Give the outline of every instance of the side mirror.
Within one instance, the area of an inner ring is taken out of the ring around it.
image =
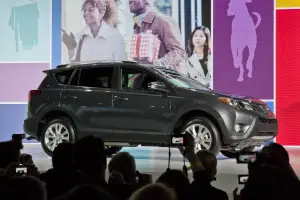
[[[163,93],[169,92],[169,91],[163,83],[159,81],[155,81],[157,82],[152,82],[148,83],[148,90],[151,91]]]

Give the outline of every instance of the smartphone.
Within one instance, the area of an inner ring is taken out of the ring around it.
[[[140,178],[137,174],[136,179],[137,184],[140,180]]]
[[[182,137],[176,137],[172,136],[172,141],[171,139],[172,145],[183,146],[184,146],[184,138]]]
[[[237,155],[237,163],[254,163],[256,161],[257,157],[257,152],[254,152],[250,153],[241,153]]]
[[[26,167],[22,165],[19,165],[21,166],[17,167],[15,171],[16,175],[18,175],[22,176],[27,175],[27,167]]]
[[[247,181],[249,177],[249,175],[238,175],[238,184],[245,184]]]

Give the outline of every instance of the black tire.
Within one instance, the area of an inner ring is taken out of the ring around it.
[[[214,123],[209,120],[208,118],[204,117],[196,117],[187,121],[184,126],[182,126],[180,133],[183,134],[184,134],[186,129],[190,126],[194,124],[199,124],[207,128],[211,135],[212,141],[210,148],[208,149],[207,150],[215,154],[216,155],[220,152],[221,146],[221,141],[218,129],[217,128]],[[181,154],[184,154],[183,148],[179,148]]]
[[[64,118],[60,117],[51,120],[44,126],[42,130],[41,135],[40,141],[43,149],[46,154],[51,157],[52,157],[53,153],[53,151],[49,149],[45,143],[45,135],[47,130],[51,125],[56,124],[60,124],[64,126],[67,130],[69,133],[69,141],[67,142],[75,143],[76,141],[76,131],[71,121],[67,118]]]
[[[122,148],[123,147],[111,146],[106,146],[105,148],[105,152],[107,157],[110,157],[115,154],[119,152]]]
[[[225,156],[232,159],[236,159],[237,158],[237,154],[240,152],[249,152],[249,153],[254,151],[255,147],[255,146],[253,147],[248,147],[244,149],[241,151],[237,151],[231,150],[233,151],[228,150],[230,151],[226,150],[225,152],[225,150],[221,150],[221,153]]]

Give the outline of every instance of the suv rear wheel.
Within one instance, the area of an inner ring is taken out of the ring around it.
[[[49,121],[45,126],[42,131],[41,136],[41,143],[42,147],[47,155],[52,156],[53,152],[53,151],[58,145],[59,144],[65,142],[75,142],[75,130],[73,126],[71,121],[67,118],[57,118]]]
[[[215,125],[210,120],[205,117],[196,117],[189,120],[188,120],[182,128],[181,131],[182,134],[191,134],[193,137],[195,141],[195,152],[199,151],[200,150],[207,150],[213,152],[216,156],[220,151],[221,143],[218,130],[217,129]],[[183,148],[179,148],[180,152],[184,155],[184,148],[182,147]]]

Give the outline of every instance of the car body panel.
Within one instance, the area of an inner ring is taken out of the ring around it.
[[[215,124],[222,140],[222,148],[245,148],[252,145],[259,145],[275,137],[278,130],[278,123],[276,117],[273,112],[268,109],[264,103],[251,97],[242,97],[213,91],[201,85],[189,88],[176,86],[165,73],[177,73],[166,69],[166,72],[162,72],[164,69],[132,63],[85,63],[47,71],[47,76],[39,88],[42,92],[40,96],[36,96],[29,100],[28,118],[24,122],[24,131],[33,137],[39,139],[38,128],[43,118],[50,112],[58,112],[65,113],[72,121],[76,128],[78,139],[87,135],[94,135],[100,137],[107,142],[124,142],[135,145],[138,144],[158,146],[164,146],[168,145],[169,140],[175,129],[182,117],[190,113],[205,113]],[[78,72],[80,77],[80,70],[89,67],[108,67],[113,67],[112,83],[111,88],[84,87],[70,84]],[[142,72],[143,76],[147,75],[163,83],[166,88],[166,92],[158,91],[150,91],[129,90],[122,89],[122,69],[134,69]],[[55,79],[54,74],[66,70],[73,70],[71,77],[66,84],[59,84]],[[235,101],[251,105],[251,110],[230,105],[219,100],[219,98],[228,98]],[[237,126],[243,128],[244,132],[238,132]],[[188,77],[177,75],[184,79]]]

